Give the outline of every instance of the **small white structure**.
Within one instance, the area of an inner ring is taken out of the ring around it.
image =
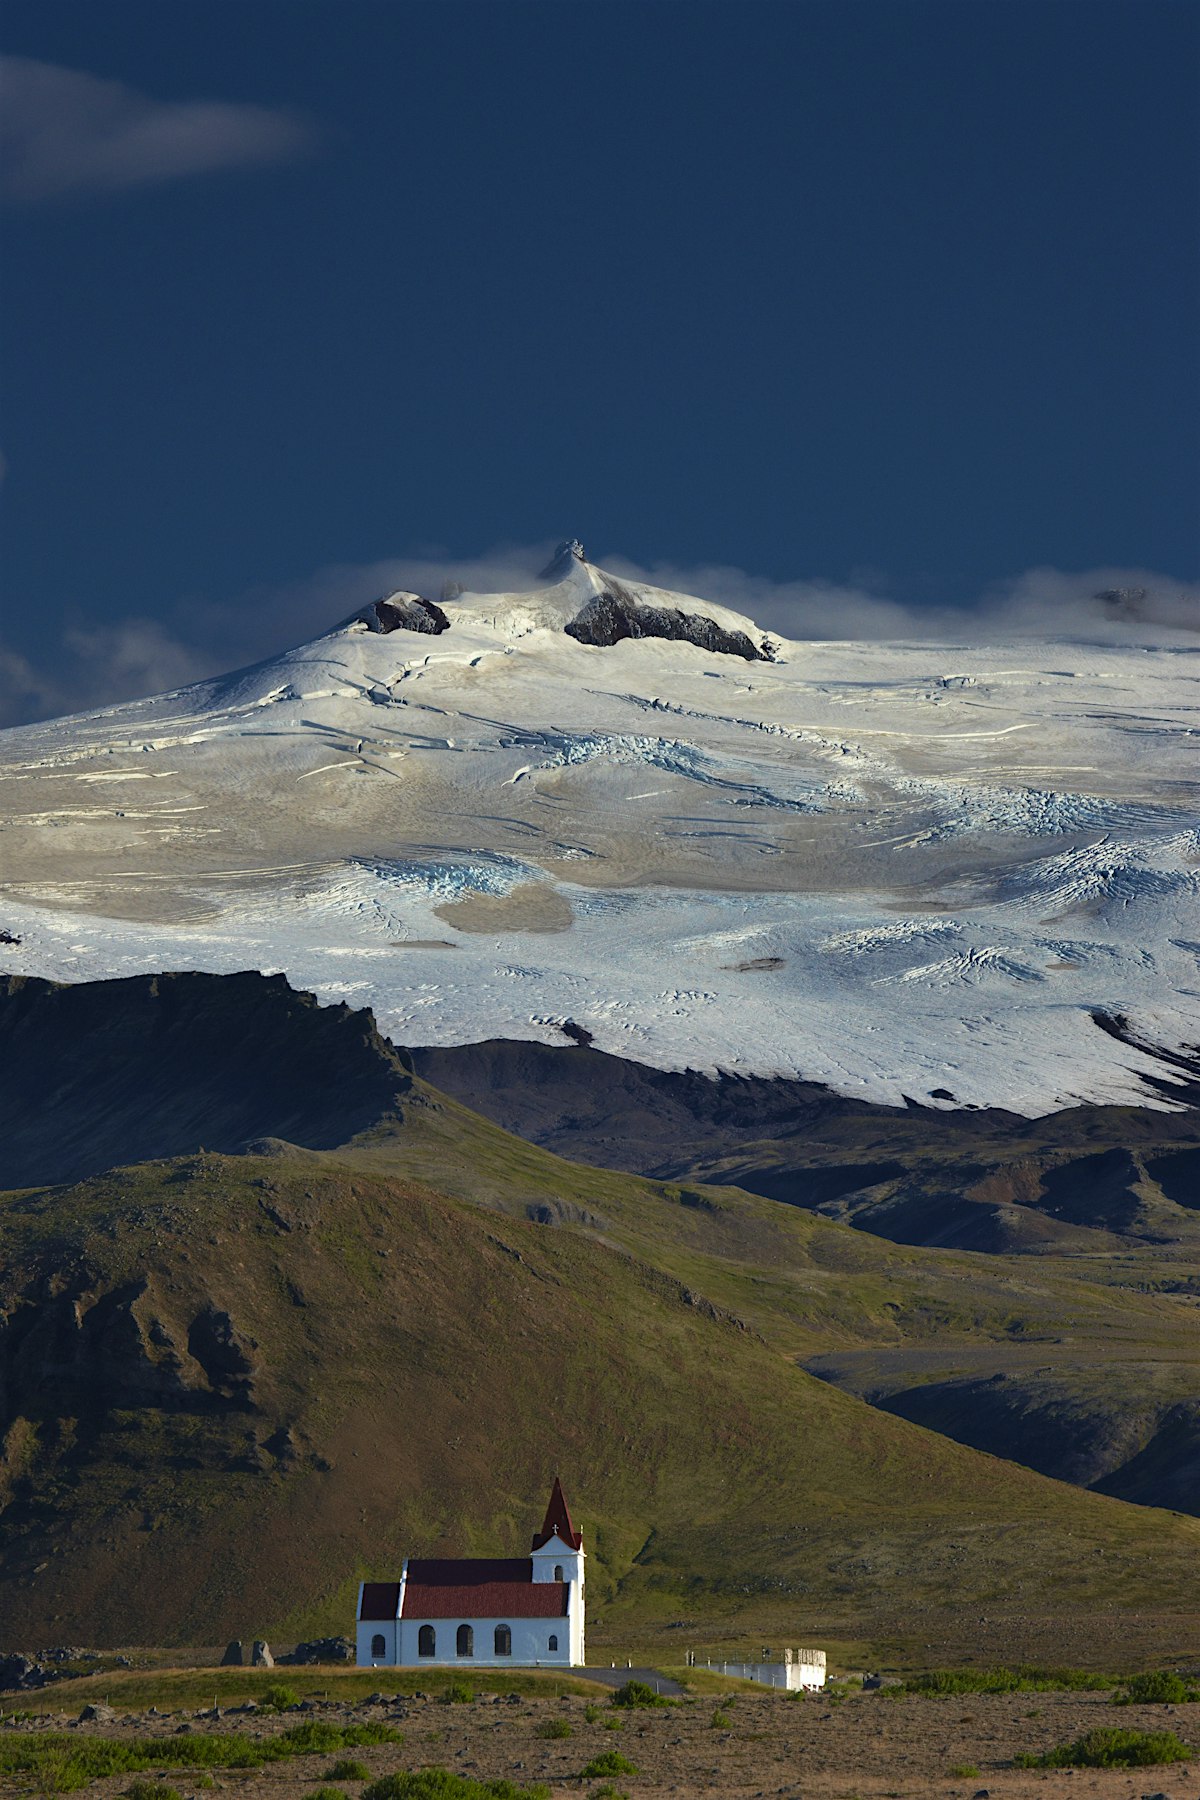
[[[556,1476],[542,1529],[532,1539],[532,1554],[526,1558],[464,1559],[405,1559],[399,1581],[360,1583],[357,1617],[357,1666],[481,1665],[520,1666],[581,1666],[584,1661],[584,1554],[582,1534],[574,1528],[560,1482]]]
[[[782,1662],[766,1660],[756,1663],[707,1661],[704,1666],[732,1677],[749,1680],[792,1691],[818,1691],[825,1686],[827,1669],[826,1651],[805,1648],[784,1648]]]

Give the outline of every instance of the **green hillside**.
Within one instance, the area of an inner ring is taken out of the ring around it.
[[[931,1274],[920,1254],[743,1195],[671,1187],[562,1163],[416,1086],[404,1114],[344,1150],[179,1158],[122,1169],[73,1186],[11,1194],[2,1204],[4,1436],[0,1563],[9,1641],[190,1642],[346,1627],[357,1578],[394,1571],[403,1553],[519,1551],[553,1472],[561,1472],[588,1533],[592,1645],[692,1641],[904,1634],[934,1637],[934,1621],[979,1616],[1095,1622],[1086,1641],[1109,1662],[1126,1612],[1160,1613],[1176,1638],[1200,1543],[1200,1522],[1056,1484],[871,1408],[801,1370],[796,1351],[909,1330],[934,1335],[952,1303],[984,1333],[1046,1328],[1061,1295],[1021,1302],[1003,1270],[976,1284],[951,1256]],[[1100,1335],[1132,1329],[1130,1298],[1075,1285],[1076,1307]]]

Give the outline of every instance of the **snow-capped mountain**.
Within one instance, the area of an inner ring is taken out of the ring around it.
[[[0,967],[69,980],[166,968],[285,970],[297,985],[372,1008],[396,1042],[450,1043],[495,1036],[557,1038],[569,1019],[606,1048],[659,1065],[796,1074],[872,1100],[1006,1105],[1032,1113],[1079,1101],[1147,1101],[1142,1075],[1162,1067],[1092,1017],[1123,1014],[1132,1036],[1170,1050],[1200,1040],[1200,652],[1191,634],[1163,632],[1136,646],[1043,639],[972,646],[785,641],[721,606],[612,577],[571,543],[527,593],[386,596],[325,636],[257,667],[155,698],[9,732],[0,737],[0,929]]]

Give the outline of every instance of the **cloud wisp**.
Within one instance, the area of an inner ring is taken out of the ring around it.
[[[313,129],[299,116],[283,109],[211,100],[157,101],[120,82],[28,57],[0,57],[0,195],[10,203],[31,205],[81,194],[112,193],[145,188],[196,175],[291,161],[313,144]]]
[[[159,618],[129,617],[107,622],[76,615],[64,627],[53,654],[36,663],[0,643],[0,726],[14,725],[165,691],[250,664],[324,634],[366,602],[401,587],[438,599],[448,581],[476,594],[532,588],[554,545],[548,540],[534,545],[499,547],[480,558],[460,559],[434,555],[329,566],[296,583],[258,587],[230,602],[178,601]],[[1097,644],[1192,640],[1200,649],[1200,588],[1142,569],[1099,568],[1075,572],[1038,567],[953,607],[906,606],[868,589],[818,580],[775,581],[729,566],[640,565],[607,552],[597,560],[616,575],[705,599],[751,616],[760,627],[794,640],[901,640],[963,645],[1044,636]]]

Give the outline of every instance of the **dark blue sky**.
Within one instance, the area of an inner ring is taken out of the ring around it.
[[[1168,0],[425,0],[6,0],[6,51],[121,83],[155,103],[222,101],[303,115],[289,142],[175,178],[152,143],[144,172],[89,183],[85,117],[78,170],[37,191],[36,171],[5,215],[5,637],[37,661],[67,612],[155,617],[187,599],[226,602],[254,585],[298,581],[320,566],[443,549],[456,557],[572,531],[644,563],[724,561],[772,578],[870,579],[905,602],[956,602],[1028,566],[1143,565],[1184,580],[1200,574],[1195,499],[1200,460],[1197,75],[1200,8]]]

